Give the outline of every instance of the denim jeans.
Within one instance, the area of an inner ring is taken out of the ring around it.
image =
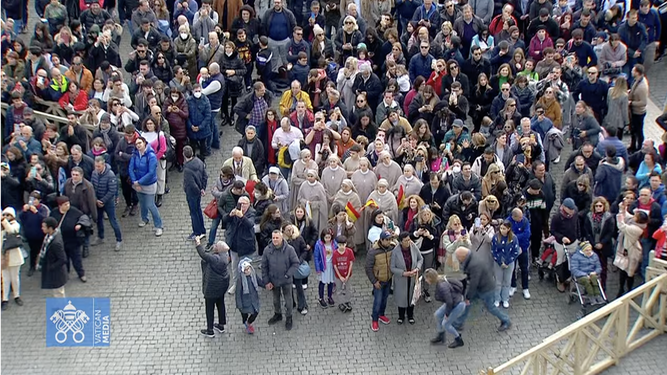
[[[214,218],[212,222],[210,230],[209,229],[208,245],[213,245],[216,241],[217,231],[220,226],[220,224],[222,221],[220,214],[218,214],[218,217]]]
[[[434,314],[436,321],[436,331],[439,333],[444,333],[445,331],[451,334],[455,337],[460,336],[456,329],[452,326],[452,322],[455,321],[464,313],[466,306],[464,301],[460,301],[451,311],[449,316],[444,316],[447,309],[447,305],[443,304],[440,308],[438,308]]]
[[[486,307],[487,311],[496,317],[504,324],[509,324],[510,320],[508,316],[502,312],[501,312],[499,308],[494,306],[495,298],[495,290],[491,290],[483,293],[477,293],[477,296],[471,301],[470,305],[466,306],[464,313],[457,319],[452,323],[453,326],[458,327],[462,327],[468,315],[473,304],[474,300],[478,299],[482,301]]]
[[[192,196],[188,194],[186,198],[188,205],[190,214],[193,233],[196,235],[201,235],[207,233],[204,225],[204,220],[202,211],[201,206],[201,195]]]
[[[117,243],[122,241],[122,236],[119,224],[116,216],[115,207],[115,202],[113,199],[102,207],[97,207],[98,218],[97,220],[98,238],[104,239],[104,213],[106,212],[109,219],[109,223],[113,229]]]
[[[307,279],[295,279],[294,277],[293,282],[295,288],[293,289],[296,293],[297,308],[299,311],[304,309],[305,308],[307,309],[308,307],[306,299],[305,292],[302,286],[306,280]]]
[[[148,194],[140,192],[137,192],[137,196],[139,201],[140,207],[141,218],[144,222],[148,222],[148,212],[150,211],[151,215],[153,219],[155,228],[163,228],[162,221],[159,212],[155,203],[155,194]]]
[[[496,284],[495,301],[509,301],[509,291],[511,283],[511,279],[514,272],[515,263],[513,261],[507,268],[503,268],[495,262],[494,266],[494,270],[496,279]]]
[[[649,255],[650,251],[654,249],[654,245],[652,240],[647,238],[642,238],[640,241],[642,248],[642,261],[640,271],[641,269],[641,274],[642,280],[646,280],[645,278],[646,268],[649,262]]]
[[[522,250],[522,252],[515,263],[514,271],[512,275],[511,286],[515,288],[517,286],[516,281],[516,277],[517,267],[521,272],[521,279],[522,289],[526,290],[529,289],[529,282],[528,278],[529,274],[529,264],[528,253],[531,249],[527,248]]]
[[[210,149],[211,147],[217,149],[221,148],[220,147],[220,137],[218,123],[216,118],[219,112],[221,111],[217,110],[219,111],[212,111],[211,118],[211,122],[210,126],[212,131],[212,137],[208,147],[207,152],[210,153]]]
[[[391,281],[386,282],[380,282],[380,289],[373,289],[373,295],[372,320],[377,322],[379,317],[385,315],[385,312],[388,298],[391,287]]]

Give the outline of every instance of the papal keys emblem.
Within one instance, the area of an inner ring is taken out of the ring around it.
[[[70,301],[62,310],[58,310],[52,315],[50,319],[54,324],[57,330],[55,337],[56,341],[61,344],[68,340],[68,332],[72,332],[72,338],[75,343],[80,343],[84,341],[85,337],[83,330],[86,324],[90,319],[83,310],[77,310],[75,306]]]

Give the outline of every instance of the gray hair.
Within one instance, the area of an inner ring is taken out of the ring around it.
[[[232,149],[232,155],[236,155],[241,154],[239,155],[243,156],[243,149],[240,147],[237,146]]]
[[[212,74],[216,74],[214,73],[220,72],[220,67],[218,63],[216,62],[214,62],[209,65],[209,72]]]
[[[230,249],[229,245],[224,241],[218,241],[214,246],[214,252],[217,253],[224,252],[228,252]]]

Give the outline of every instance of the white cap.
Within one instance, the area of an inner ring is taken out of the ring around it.
[[[280,169],[277,167],[274,166],[269,168],[269,173],[272,174],[280,174]]]

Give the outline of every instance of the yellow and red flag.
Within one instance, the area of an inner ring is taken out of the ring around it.
[[[378,207],[377,203],[372,199],[368,199],[368,200],[365,205],[361,208],[362,210],[368,207],[375,208],[373,207]]]
[[[351,203],[352,202],[348,202],[345,208],[348,215],[348,217],[353,223],[360,218],[360,213],[355,209]]]
[[[403,185],[400,185],[398,193],[397,198],[396,197],[398,208],[400,209],[404,208],[405,198],[404,188]]]

